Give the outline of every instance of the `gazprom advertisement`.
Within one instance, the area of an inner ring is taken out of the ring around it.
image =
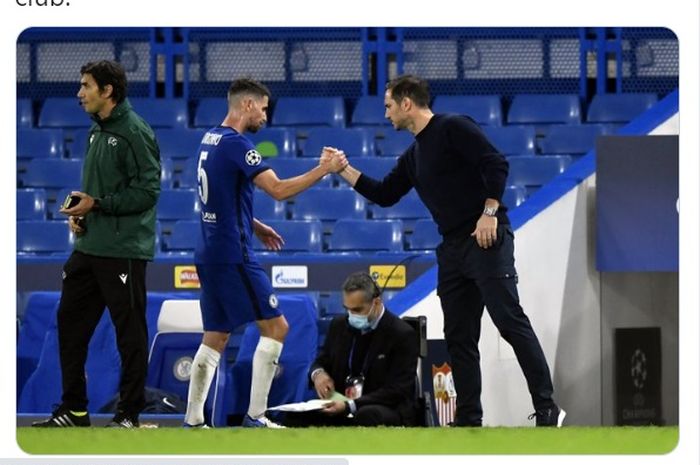
[[[598,139],[597,146],[596,187],[597,219],[597,270],[602,271],[678,271],[679,255],[679,182],[678,178],[679,162],[678,136],[606,136]]]

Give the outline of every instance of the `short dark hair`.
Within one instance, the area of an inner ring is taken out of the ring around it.
[[[342,286],[343,292],[348,293],[358,291],[363,291],[367,302],[368,302],[382,294],[374,279],[366,272],[355,272],[347,277]]]
[[[125,71],[121,64],[115,61],[105,60],[94,62],[90,62],[82,66],[80,70],[80,75],[90,74],[96,82],[100,90],[104,90],[107,85],[112,85],[112,90],[111,98],[117,105],[125,100],[127,93],[127,81]]]
[[[430,103],[430,92],[428,82],[425,80],[413,75],[402,75],[393,79],[386,84],[386,90],[390,91],[393,100],[399,103],[406,97],[412,100],[418,107],[427,108]]]
[[[258,81],[251,78],[245,77],[233,81],[230,86],[228,92],[228,100],[230,101],[232,97],[241,94],[252,94],[259,98],[266,97],[270,98],[271,94],[267,86]]]

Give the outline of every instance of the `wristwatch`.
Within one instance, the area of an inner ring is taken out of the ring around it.
[[[485,206],[483,211],[483,215],[491,217],[495,217],[498,210],[498,207],[493,207]]]

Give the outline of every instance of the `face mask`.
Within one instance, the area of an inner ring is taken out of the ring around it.
[[[374,303],[370,310],[370,312],[366,315],[359,315],[352,313],[348,313],[348,323],[354,328],[363,331],[370,329],[372,324],[369,320],[369,315],[371,314],[374,307]]]

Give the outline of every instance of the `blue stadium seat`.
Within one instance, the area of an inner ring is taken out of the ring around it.
[[[175,168],[172,160],[166,159],[160,159],[161,167],[161,189],[169,189],[174,187],[174,174]]]
[[[297,402],[309,399],[311,394],[308,387],[308,371],[316,355],[318,344],[317,319],[317,311],[310,297],[305,294],[279,294],[279,307],[289,323],[289,329],[282,352],[279,358],[279,370],[273,381],[269,394],[268,403],[270,407],[286,403]],[[242,415],[246,413],[250,400],[250,386],[252,366],[252,358],[259,339],[259,332],[256,324],[247,325],[241,340],[241,345],[233,365],[226,375],[226,392],[217,392],[218,397],[225,399],[220,409],[212,414],[216,425],[222,424],[226,415]]]
[[[30,99],[19,98],[21,99],[17,99],[16,108],[17,106],[17,128],[24,128],[28,129],[33,127],[33,116],[32,103]]]
[[[272,126],[320,126],[345,127],[345,111],[343,97],[281,97],[276,101],[272,117]]]
[[[17,189],[16,207],[17,221],[36,220],[42,220],[46,219],[46,193],[44,189]]]
[[[525,187],[521,186],[508,186],[504,191],[502,199],[502,203],[510,209],[512,209],[518,206],[526,200],[527,196],[527,191]]]
[[[61,158],[64,154],[64,132],[60,129],[19,129],[17,132],[17,158],[23,159],[36,158]]]
[[[264,222],[275,230],[283,237],[284,243],[281,253],[290,253],[307,252],[318,253],[322,252],[322,226],[321,222],[317,220],[303,221],[275,220]],[[254,243],[254,250],[263,251],[267,250],[263,244],[255,236]]]
[[[394,205],[386,208],[375,205],[371,207],[372,219],[392,219],[413,220],[421,218],[431,218],[431,214],[420,199],[416,191],[412,189]]]
[[[182,99],[152,98],[146,97],[132,97],[128,99],[131,104],[133,109],[137,113],[153,128],[163,127],[167,128],[178,127],[184,127],[188,125],[188,117],[187,102]]]
[[[385,126],[391,124],[389,120],[385,117],[384,96],[363,96],[358,98],[353,110],[351,118],[351,124],[354,126]]]
[[[276,200],[267,194],[261,191],[256,191],[253,198],[253,213],[254,217],[263,221],[268,220],[286,220],[286,207],[285,202],[279,201]]]
[[[277,176],[281,179],[285,179],[300,175],[312,169],[319,164],[317,159],[280,158],[268,159],[267,161]],[[315,184],[316,187],[331,187],[333,184],[333,175],[327,175]]]
[[[510,166],[508,181],[509,185],[527,186],[527,187],[544,185],[559,174],[565,171],[572,161],[571,156],[561,155],[554,155],[548,156],[540,155],[538,156],[533,156],[511,157],[508,159]]]
[[[290,206],[291,218],[297,220],[322,220],[327,221],[348,218],[362,219],[366,218],[366,203],[365,199],[353,190],[348,189],[314,188],[301,193],[294,198],[294,203]]]
[[[396,165],[396,158],[358,158],[351,160],[351,165],[362,173],[377,180],[383,179]]]
[[[573,94],[521,94],[515,96],[510,107],[508,114],[508,124],[551,124],[555,123],[572,124],[577,124],[581,122],[581,107],[579,97]]]
[[[370,220],[340,219],[334,224],[328,244],[328,252],[344,252],[348,251],[369,252],[387,251],[392,252],[398,252],[403,250],[402,222],[398,220]]]
[[[181,128],[179,129],[155,129],[155,135],[159,146],[161,158],[166,159],[198,159],[199,155],[198,150],[201,141],[206,131]]]
[[[198,193],[195,189],[167,189],[161,191],[157,207],[157,218],[162,221],[193,220],[199,220],[200,208]]]
[[[267,127],[262,129],[255,133],[247,133],[245,134],[255,145],[258,152],[264,157],[295,157],[297,153],[296,137],[294,132],[287,128],[271,128]]]
[[[374,144],[373,137],[370,132],[362,128],[334,128],[318,127],[310,130],[308,134],[308,138],[304,143],[301,156],[319,158],[324,146],[332,146],[343,150],[348,157],[363,156],[374,156]]]
[[[32,187],[53,188],[57,189],[69,187],[79,191],[81,184],[81,178],[82,160],[56,159],[49,159],[37,158],[30,161],[26,167],[26,171],[21,178],[23,187]]]
[[[345,313],[346,311],[343,306],[342,293],[341,291],[322,292],[319,296],[319,311],[322,316],[332,316]]]
[[[594,148],[596,139],[601,135],[609,134],[611,130],[610,126],[599,124],[585,124],[581,125],[564,125],[551,127],[539,145],[543,154],[583,154]]]
[[[89,135],[89,128],[79,128],[71,131],[67,134],[66,149],[70,158],[84,158],[87,151]]]
[[[439,95],[435,97],[432,107],[433,112],[438,113],[454,113],[469,116],[481,125],[501,126],[503,119],[500,97],[496,95]]]
[[[193,252],[197,243],[200,227],[200,222],[191,220],[181,220],[175,222],[172,226],[169,235],[163,236],[162,244],[165,252]]]
[[[625,94],[596,94],[592,100],[588,110],[587,121],[599,123],[625,123],[630,121],[652,107],[658,100],[657,95],[653,93],[629,93]]]
[[[73,238],[68,226],[67,221],[17,221],[17,253],[46,254],[64,254],[70,252],[72,247]]]
[[[96,413],[118,392],[121,367],[120,356],[117,349],[114,328],[110,318],[109,312],[105,311],[100,320],[90,341],[85,369],[87,383],[88,409],[89,413]],[[61,402],[60,364],[59,357],[58,338],[55,317],[50,323],[44,338],[40,356],[35,370],[27,380],[20,395],[17,410],[21,413],[48,413],[52,411],[55,405]]]
[[[204,98],[200,99],[195,111],[194,126],[208,129],[220,125],[227,113],[228,109],[226,98],[217,98]]]
[[[493,145],[504,155],[535,155],[535,145],[536,135],[535,128],[531,126],[515,126],[493,127],[486,126],[482,129]]]
[[[198,158],[189,158],[191,159],[179,160],[172,160],[174,168],[173,175],[173,182],[176,187],[182,189],[197,189],[198,187],[197,173],[198,167]]]
[[[50,97],[45,99],[39,115],[38,126],[41,127],[67,128],[84,127],[90,127],[93,122],[92,120],[79,104],[79,100],[75,97]]]
[[[437,246],[442,242],[442,238],[438,231],[436,223],[431,219],[420,219],[415,222],[413,233],[407,236],[407,249],[413,251],[434,251]]]
[[[377,139],[376,143],[377,147],[378,155],[389,157],[395,157],[403,154],[406,149],[416,140],[413,134],[405,130],[399,131],[389,129],[384,132],[383,137]]]

